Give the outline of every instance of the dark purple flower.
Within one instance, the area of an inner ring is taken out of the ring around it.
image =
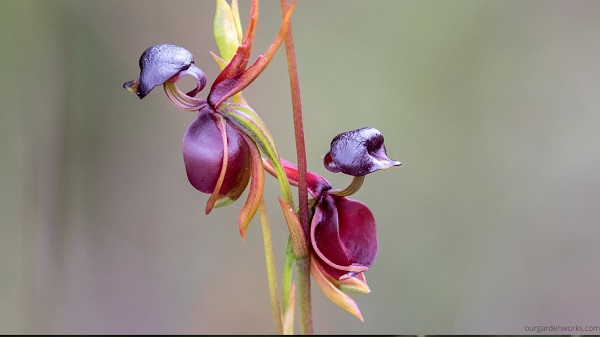
[[[337,195],[327,180],[315,173],[308,171],[307,176],[307,187],[314,201],[311,211],[313,215],[310,227],[310,242],[314,260],[327,279],[340,288],[352,288],[356,291],[364,291],[369,289],[361,272],[368,270],[377,255],[378,243],[374,217],[368,207],[358,201]],[[297,166],[281,158],[282,165],[291,184],[297,186],[298,172]],[[268,161],[263,163],[267,171],[274,176],[275,172]]]
[[[206,84],[206,77],[202,71],[194,65],[194,59],[192,54],[187,50],[179,46],[168,44],[160,44],[148,48],[142,54],[139,60],[140,74],[139,79],[130,81],[124,84],[124,88],[136,93],[141,100],[155,87],[164,83],[175,75],[179,75],[179,77],[186,75],[191,75],[195,77],[197,81],[197,87],[187,94],[194,97]]]
[[[362,128],[342,133],[337,136],[332,140],[330,151],[324,156],[324,164],[327,169],[332,172],[340,172],[354,176],[363,176],[378,170],[401,165],[399,161],[392,160],[387,157],[383,135],[377,129],[370,127]]]
[[[139,60],[140,74],[139,78],[125,83],[124,87],[142,99],[155,87],[162,84],[169,100],[180,109],[187,111],[198,111],[198,116],[186,131],[182,144],[182,148],[187,176],[192,186],[202,192],[211,194],[206,206],[207,215],[214,207],[224,206],[238,199],[252,178],[247,200],[240,212],[238,219],[241,234],[244,238],[246,228],[256,212],[262,199],[264,175],[260,153],[251,131],[239,124],[232,115],[242,118],[248,117],[246,112],[253,110],[243,104],[231,104],[226,101],[250,84],[267,66],[284,39],[294,5],[290,6],[284,16],[279,33],[267,51],[248,67],[255,32],[258,19],[258,0],[251,3],[250,20],[246,33],[232,58],[228,63],[214,55],[217,62],[224,66],[213,83],[206,99],[195,98],[196,94],[204,88],[207,82],[205,74],[195,66],[192,54],[184,48],[169,44],[161,44],[153,46],[144,51]],[[174,84],[182,77],[187,75],[194,77],[196,81],[196,87],[185,95]]]
[[[378,245],[376,226],[373,215],[367,206],[360,202],[346,197],[356,192],[360,188],[365,175],[378,170],[400,165],[399,161],[392,160],[387,157],[383,137],[379,131],[369,126],[340,134],[333,139],[330,152],[324,157],[324,163],[327,169],[334,172],[341,172],[355,176],[352,183],[344,190],[334,190],[326,179],[312,172],[307,172],[307,187],[313,199],[310,211],[312,218],[310,226],[310,241],[313,262],[319,273],[316,277],[321,288],[332,298],[342,299],[323,282],[323,278],[341,290],[367,293],[369,289],[364,278],[363,272],[369,269],[377,255]],[[280,159],[290,183],[297,186],[298,178],[298,168],[286,160]],[[269,161],[265,161],[264,166],[269,173],[276,175]]]
[[[190,52],[179,46],[168,44],[159,44],[151,47],[144,51],[139,60],[140,72],[139,79],[125,83],[124,87],[137,94],[141,100],[156,86],[164,84],[169,98],[182,109],[198,111],[198,116],[185,133],[182,144],[183,155],[187,175],[192,186],[202,192],[211,194],[206,209],[207,214],[216,206],[223,206],[238,199],[248,184],[251,173],[251,160],[249,146],[237,128],[219,114],[203,100],[193,97],[206,85],[206,78],[203,72],[193,64],[193,57]],[[194,77],[198,86],[187,94],[179,93],[173,83],[187,75]]]

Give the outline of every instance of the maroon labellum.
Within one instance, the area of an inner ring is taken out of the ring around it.
[[[317,205],[311,225],[311,243],[314,251],[318,257],[317,261],[328,276],[336,280],[340,280],[345,276],[352,276],[369,269],[377,254],[378,244],[377,235],[374,217],[368,207],[358,201],[329,194],[325,194]]]
[[[227,203],[238,199],[248,184],[251,173],[250,167],[251,163],[250,150],[237,129],[233,127],[218,114],[210,113],[210,108],[206,106],[199,113],[196,119],[188,128],[183,138],[182,149],[187,176],[192,186],[203,193],[214,194],[217,199]],[[215,189],[220,182],[219,190]],[[207,207],[208,213],[212,207]]]

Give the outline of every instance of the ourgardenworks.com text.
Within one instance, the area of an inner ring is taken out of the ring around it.
[[[600,332],[600,326],[569,325],[533,325],[531,326],[525,326],[525,331],[528,332],[542,333],[543,332]]]

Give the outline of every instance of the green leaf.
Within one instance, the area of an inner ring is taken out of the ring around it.
[[[216,9],[214,21],[214,35],[216,43],[222,58],[227,62],[228,62],[232,59],[236,52],[240,43],[240,40],[238,36],[238,30],[232,10],[225,0],[216,0]],[[238,22],[239,20],[239,12],[238,14]]]
[[[217,55],[212,52],[210,52],[211,55],[215,61],[216,61],[222,71],[227,65],[227,62]]]
[[[247,105],[224,102],[216,110],[250,137],[257,145],[263,153],[271,162],[275,170],[282,194],[284,200],[293,208],[294,203],[289,182],[279,158],[273,139],[264,123],[256,113]]]
[[[293,335],[294,319],[295,294],[295,287],[294,283],[291,283],[289,305],[285,310],[283,316],[283,335]]]
[[[242,43],[243,33],[240,19],[238,3],[237,0],[232,0],[231,9],[238,37],[239,43],[240,44]]]

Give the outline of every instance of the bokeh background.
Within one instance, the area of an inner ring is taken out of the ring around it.
[[[364,315],[364,324],[333,304],[313,286],[314,325],[317,333],[361,334],[434,333],[525,333],[526,325],[600,325],[600,1],[337,1],[300,1],[292,18],[302,93],[309,168],[343,188],[351,179],[325,171],[321,163],[332,138],[340,132],[370,125],[384,132],[389,157],[402,161],[402,167],[370,175],[355,198],[369,205],[377,220],[380,245],[379,256],[366,276],[373,293],[354,296]],[[208,51],[218,51],[211,35],[215,1],[2,1],[0,7],[0,333],[168,333],[267,334],[273,332],[259,222],[254,220],[244,243],[239,237],[236,220],[241,201],[205,216],[203,211],[207,196],[194,190],[187,182],[181,155],[181,138],[195,114],[178,111],[158,89],[142,101],[122,88],[123,83],[138,76],[138,56],[150,45],[169,42],[188,48],[211,82],[219,71]],[[270,128],[282,156],[294,160],[290,99],[284,54],[281,50],[267,70],[243,94]],[[262,1],[253,57],[266,50],[278,29],[281,14],[278,1]],[[280,272],[287,232],[276,201],[278,185],[270,178],[266,194]],[[244,27],[250,3],[240,1]]]

